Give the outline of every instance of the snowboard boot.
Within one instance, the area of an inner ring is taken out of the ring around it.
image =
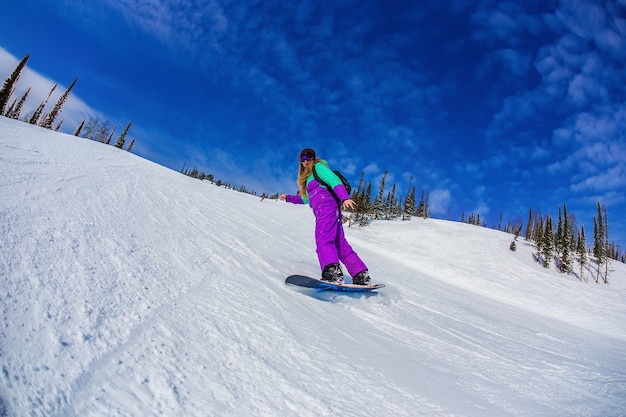
[[[358,285],[368,286],[371,284],[371,280],[369,275],[368,270],[364,270],[353,277],[353,284]]]
[[[331,283],[340,285],[343,284],[344,279],[343,278],[343,273],[340,264],[335,263],[325,266],[323,271],[321,280]]]

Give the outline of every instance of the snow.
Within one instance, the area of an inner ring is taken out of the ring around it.
[[[375,295],[348,295],[300,290],[283,284],[289,274],[319,275],[313,239],[313,215],[308,207],[265,200],[193,179],[113,147],[0,117],[0,358],[0,416],[570,416],[626,416],[626,267],[613,262],[609,285],[583,282],[532,262],[533,248],[520,238],[517,252],[508,250],[513,236],[494,230],[437,219],[414,219],[409,222],[377,222],[364,229],[345,229],[349,240],[369,266],[373,280],[387,285]]]

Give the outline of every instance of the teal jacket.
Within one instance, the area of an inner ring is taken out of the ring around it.
[[[340,179],[328,166],[327,162],[322,160],[315,164],[315,170],[320,179],[330,186],[342,202],[350,198],[348,193]],[[320,190],[323,190],[330,195],[330,193],[325,186],[319,183],[315,178],[312,172],[306,182],[306,195],[288,196],[286,201],[297,204],[310,204],[310,200],[311,198],[315,200]],[[313,186],[311,183],[314,181]]]

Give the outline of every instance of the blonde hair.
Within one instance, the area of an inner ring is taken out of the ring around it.
[[[316,158],[312,160],[312,162],[305,167],[301,162],[299,165],[299,172],[298,176],[297,183],[299,187],[299,194],[304,197],[307,197],[306,185],[308,177],[312,174],[313,168],[315,164],[321,161],[320,159]]]

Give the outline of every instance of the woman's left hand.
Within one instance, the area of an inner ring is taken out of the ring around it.
[[[354,209],[355,207],[355,203],[352,199],[348,199],[343,201],[342,206],[343,209],[348,209],[346,208]]]

